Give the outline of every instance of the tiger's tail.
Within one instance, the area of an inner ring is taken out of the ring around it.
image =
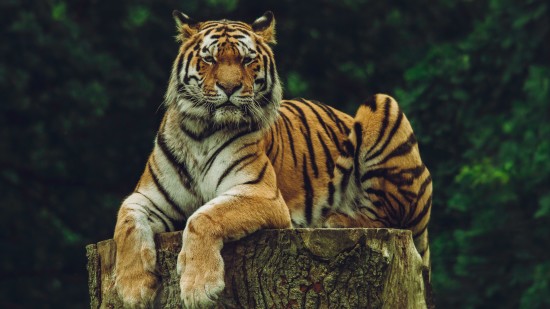
[[[421,160],[416,139],[410,124],[394,99],[388,95],[379,94],[373,96],[360,106],[355,116],[353,126],[348,137],[344,142],[345,153],[338,158],[335,171],[336,180],[339,185],[340,202],[335,216],[327,220],[329,226],[362,227],[384,227],[408,229],[412,231],[415,246],[422,257],[424,265],[430,266],[430,256],[427,230],[432,201],[432,180],[428,170]]]

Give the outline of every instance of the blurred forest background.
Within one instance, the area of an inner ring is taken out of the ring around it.
[[[133,189],[149,153],[162,112],[161,105],[172,62],[177,52],[172,9],[178,9],[199,20],[226,18],[251,22],[267,10],[274,11],[278,24],[278,43],[274,50],[287,99],[298,96],[317,99],[352,113],[368,95],[382,91],[395,96],[412,122],[424,160],[434,177],[434,204],[430,229],[436,302],[439,308],[550,308],[550,3],[546,0],[493,0],[489,1],[443,0],[397,0],[393,1],[353,0],[294,1],[288,0],[84,1],[50,0],[39,1],[7,0],[0,1],[0,206],[0,308],[88,308],[85,244],[111,238],[120,201]]]

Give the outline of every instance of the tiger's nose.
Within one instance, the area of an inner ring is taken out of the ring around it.
[[[242,83],[234,84],[225,83],[221,83],[217,82],[216,85],[229,97],[239,89],[242,87]]]

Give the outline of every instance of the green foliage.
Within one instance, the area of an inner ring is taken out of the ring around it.
[[[278,45],[274,47],[279,72],[285,87],[285,97],[301,96],[320,100],[351,113],[371,93],[384,92],[394,95],[412,122],[423,156],[434,178],[434,205],[430,227],[434,287],[438,308],[549,308],[550,248],[550,49],[550,4],[543,0],[437,1],[291,1],[214,0],[204,1],[146,1],[82,2],[51,0],[41,2],[5,1],[1,2],[0,83],[0,179],[2,214],[0,218],[0,246],[4,247],[0,270],[0,307],[88,307],[86,284],[84,245],[111,237],[119,203],[133,188],[146,160],[162,111],[158,111],[176,49],[171,11],[178,8],[196,19],[226,18],[251,22],[267,10],[276,12]]]
[[[126,21],[126,25],[130,28],[137,28],[143,25],[150,17],[150,12],[146,7],[139,5],[135,6],[133,6],[128,9],[128,15]]]
[[[294,71],[291,71],[286,74],[287,76],[287,80],[285,86],[286,91],[286,95],[290,97],[296,97],[300,96],[300,94],[307,92],[308,88],[308,83],[301,77],[299,73]]]

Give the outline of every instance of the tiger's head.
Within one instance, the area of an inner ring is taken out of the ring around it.
[[[282,93],[282,89],[276,70],[273,53],[269,44],[275,44],[275,21],[272,12],[267,12],[251,24],[229,20],[197,22],[180,12],[174,10],[173,14],[178,30],[177,40],[182,44],[174,63],[166,96],[166,104],[177,108],[184,118],[195,123],[211,126],[217,129],[249,127],[265,128],[271,125],[278,114]]]

